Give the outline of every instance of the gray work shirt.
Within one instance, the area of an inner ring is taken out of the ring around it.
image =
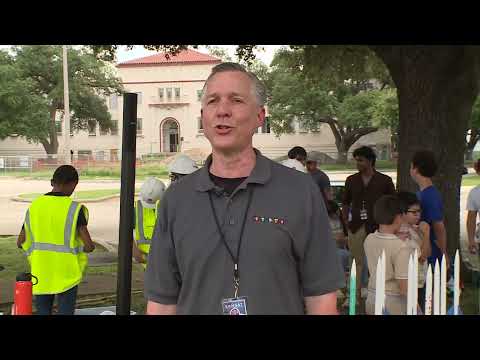
[[[208,172],[212,157],[207,158],[205,166],[167,189],[162,200],[151,245],[145,277],[145,295],[148,300],[163,304],[177,304],[177,314],[222,314],[221,299],[234,297],[233,270],[233,261],[220,236],[212,213],[208,193],[211,192],[213,203],[227,242],[235,256],[248,198],[247,188],[254,188],[251,204],[248,212],[239,257],[240,296],[247,296],[247,314],[304,314],[304,296],[315,296],[333,292],[344,286],[344,275],[336,253],[336,246],[332,237],[327,214],[318,188],[308,175],[273,162],[256,151],[256,164],[250,176],[228,197],[211,181]]]
[[[326,173],[319,169],[315,169],[312,173],[310,173],[313,179],[317,185],[318,185],[321,190],[326,190],[328,191],[330,187],[330,181],[328,176]]]

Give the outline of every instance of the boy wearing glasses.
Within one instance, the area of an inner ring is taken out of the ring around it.
[[[422,309],[424,306],[424,297],[426,274],[428,267],[427,259],[431,255],[430,234],[430,226],[425,221],[421,221],[421,212],[420,201],[414,193],[408,192],[399,192],[397,196],[401,202],[403,210],[402,223],[398,232],[397,235],[400,239],[404,240],[411,249],[413,254],[416,248],[417,250],[419,258],[418,269],[418,301]]]

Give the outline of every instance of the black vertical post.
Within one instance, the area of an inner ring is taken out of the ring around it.
[[[133,227],[134,221],[135,170],[136,152],[137,109],[137,94],[133,93],[124,93],[123,120],[122,148],[121,171],[120,211],[119,234],[118,260],[117,281],[117,297],[116,314],[121,315],[130,315],[131,295],[132,261]]]

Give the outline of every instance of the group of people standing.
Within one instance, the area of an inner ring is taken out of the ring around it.
[[[440,194],[433,184],[432,179],[438,169],[434,154],[430,151],[420,151],[414,154],[411,163],[410,175],[419,188],[417,193],[396,190],[391,178],[375,169],[376,157],[375,152],[370,147],[364,146],[357,148],[353,153],[358,172],[346,178],[340,212],[338,203],[331,199],[328,176],[317,168],[317,163],[309,166],[305,149],[297,146],[291,149],[283,165],[310,173],[320,189],[329,215],[332,233],[337,245],[337,253],[346,275],[354,258],[359,276],[357,283],[357,306],[366,298],[364,303],[367,314],[372,313],[374,308],[375,278],[378,257],[385,251],[387,260],[386,289],[386,299],[387,312],[394,314],[406,314],[406,298],[409,257],[416,249],[419,255],[419,308],[423,310],[425,293],[424,288],[427,264],[434,266],[436,259],[441,263],[442,255],[446,253],[446,235],[443,217],[443,206]],[[472,212],[480,210],[480,206],[475,207],[475,192],[470,195],[469,208]],[[451,260],[446,255],[447,267]],[[476,249],[475,244],[470,246],[472,250]],[[299,165],[306,165],[306,170]],[[348,305],[348,298],[343,304]]]
[[[376,154],[370,147],[360,147],[352,153],[359,171],[347,178],[340,210],[333,198],[328,177],[300,146],[292,148],[282,165],[265,157],[251,144],[254,133],[265,121],[266,88],[258,78],[239,64],[223,63],[214,67],[203,88],[201,100],[201,118],[205,136],[211,144],[212,151],[204,166],[185,175],[170,171],[175,185],[166,188],[154,180],[146,182],[136,206],[135,259],[145,265],[144,289],[148,314],[338,314],[337,293],[346,286],[345,273],[354,258],[363,281],[358,281],[358,299],[362,299],[361,287],[368,289],[365,306],[367,314],[372,313],[377,258],[384,249],[387,255],[386,304],[388,313],[401,314],[406,311],[405,283],[408,254],[417,248],[422,263],[431,263],[446,253],[446,239],[441,198],[431,179],[437,168],[433,152],[421,151],[413,156],[410,174],[421,190],[416,194],[396,191],[391,178],[375,170]],[[48,194],[33,203],[26,217],[24,234],[19,236],[18,245],[29,254],[33,272],[39,271],[43,285],[63,277],[67,268],[75,275],[56,287],[36,292],[37,297],[48,296],[44,303],[36,301],[42,313],[51,313],[52,295],[61,294],[78,286],[85,252],[92,251],[94,246],[86,232],[87,208],[68,199],[78,182],[78,174],[62,166],[51,180],[58,197]],[[42,223],[56,223],[55,232],[45,233]],[[65,313],[73,313],[71,302]]]

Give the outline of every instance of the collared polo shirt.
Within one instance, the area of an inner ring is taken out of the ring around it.
[[[205,166],[194,173],[183,178],[167,190],[162,200],[152,241],[145,278],[145,295],[148,300],[163,304],[177,304],[177,314],[222,314],[221,299],[234,297],[233,261],[220,236],[211,208],[209,197],[210,193],[226,241],[236,256],[243,219],[246,215],[245,227],[239,257],[240,296],[247,296],[247,314],[304,314],[304,296],[315,296],[333,292],[344,286],[344,275],[336,254],[336,246],[332,237],[327,213],[318,188],[309,175],[287,168],[264,157],[256,149],[256,164],[250,175],[229,195],[214,185],[208,173],[212,158],[208,158]],[[245,214],[250,190],[253,194],[249,210]]]
[[[390,177],[375,170],[374,173],[367,186],[364,185],[360,171],[346,178],[343,204],[349,206],[351,211],[351,219],[348,224],[348,227],[352,233],[356,233],[364,223],[368,234],[376,230],[377,225],[375,221],[373,209],[377,200],[384,195],[395,195],[395,187],[391,178]],[[367,221],[361,219],[360,213],[363,206],[364,201],[367,212]]]

